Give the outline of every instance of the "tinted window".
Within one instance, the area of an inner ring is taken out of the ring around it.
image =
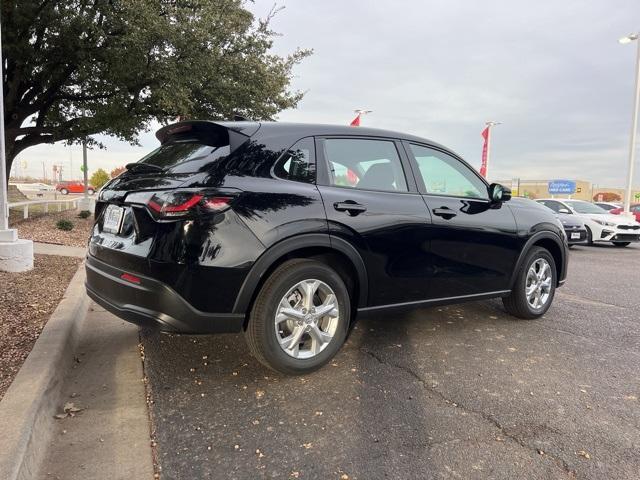
[[[315,169],[314,146],[313,138],[309,137],[299,141],[286,152],[276,163],[273,169],[273,173],[280,178],[307,183],[315,183]]]
[[[411,144],[411,149],[416,159],[419,171],[424,183],[427,193],[464,197],[488,199],[487,187],[473,171],[457,159],[443,152],[422,146]]]
[[[362,189],[388,191],[399,191],[404,192],[408,191],[406,181],[398,153],[393,141],[360,139],[326,139],[324,143],[325,155],[328,161],[333,185]]]
[[[229,155],[230,151],[230,145],[216,146],[212,146],[203,144],[196,142],[181,142],[166,144],[161,146],[141,159],[139,163],[146,163],[155,165],[163,168],[167,171],[178,173],[188,173],[200,171],[205,166]]]

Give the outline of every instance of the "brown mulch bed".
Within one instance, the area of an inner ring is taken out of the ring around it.
[[[3,396],[28,355],[47,321],[61,299],[70,281],[82,259],[77,258],[45,255],[35,255],[34,269],[28,272],[14,273],[0,272],[0,400]]]
[[[50,243],[79,247],[86,247],[88,238],[94,221],[93,215],[85,219],[78,217],[79,210],[68,210],[66,211],[52,213],[35,218],[31,218],[17,222],[12,222],[12,228],[17,228],[19,237],[26,239],[30,239],[37,242]],[[69,220],[74,224],[74,228],[69,231],[60,230],[56,228],[56,222],[61,219],[65,219]]]

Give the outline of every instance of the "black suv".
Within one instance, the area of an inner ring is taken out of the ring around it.
[[[500,297],[509,313],[522,318],[536,318],[548,311],[556,288],[564,282],[567,270],[567,241],[563,228],[550,210],[527,199],[511,198],[508,188],[488,183],[457,155],[430,140],[388,131],[340,126],[273,123],[188,121],[166,126],[156,133],[161,145],[100,190],[86,265],[88,294],[99,304],[127,321],[172,332],[193,333],[245,332],[251,351],[263,364],[285,373],[305,373],[324,365],[341,348],[355,315],[395,308],[425,306]]]

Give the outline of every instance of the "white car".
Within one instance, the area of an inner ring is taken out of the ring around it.
[[[32,183],[19,183],[11,184],[16,186],[20,191],[26,191],[30,192],[35,191],[54,191],[55,187],[47,184],[38,182]]]
[[[587,231],[587,241],[590,245],[595,242],[610,242],[619,247],[626,247],[632,242],[636,242],[640,241],[640,223],[630,218],[623,216],[610,214],[605,210],[594,204],[586,201],[566,199],[538,199],[537,202],[541,203],[559,213],[573,214],[580,218],[585,224]]]
[[[594,202],[594,204],[602,208],[608,212],[609,211],[621,207],[622,205],[614,203],[608,202]]]

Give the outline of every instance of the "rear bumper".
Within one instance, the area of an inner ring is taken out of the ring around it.
[[[127,321],[140,326],[158,328],[164,331],[180,333],[236,333],[242,330],[244,322],[244,314],[225,313],[221,314],[205,312],[196,309],[175,291],[162,282],[133,273],[141,282],[135,283],[121,279],[122,273],[128,273],[111,266],[89,255],[86,262],[86,290],[90,298],[110,312]]]

